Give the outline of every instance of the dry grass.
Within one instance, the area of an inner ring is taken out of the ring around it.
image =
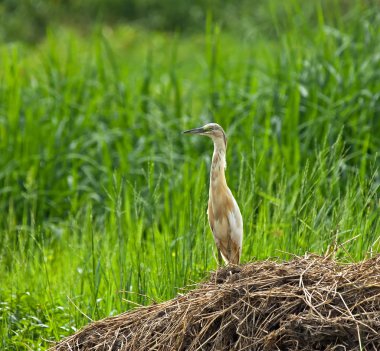
[[[90,324],[74,335],[58,343],[53,349],[57,351],[70,350],[306,350],[380,350],[380,256],[359,263],[343,264],[329,258],[312,255],[298,257],[288,262],[265,261],[251,263],[241,266],[223,268],[211,274],[208,282],[202,283],[195,289],[166,302],[136,309],[125,313]]]

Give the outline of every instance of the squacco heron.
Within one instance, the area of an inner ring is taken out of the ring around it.
[[[215,123],[209,123],[202,127],[189,130],[182,132],[188,134],[195,134],[208,136],[213,140],[214,148],[210,173],[210,179],[208,209],[208,218],[217,248],[219,265],[223,263],[223,259],[228,263],[235,264],[239,264],[241,254],[243,234],[243,220],[237,203],[231,191],[227,185],[225,175],[227,139],[224,131],[222,127]]]

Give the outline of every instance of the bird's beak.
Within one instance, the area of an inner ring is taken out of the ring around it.
[[[205,132],[204,128],[202,127],[198,128],[197,128],[189,130],[183,131],[183,134],[201,134]]]

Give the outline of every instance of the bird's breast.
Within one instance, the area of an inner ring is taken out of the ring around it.
[[[208,210],[208,215],[211,228],[215,236],[221,238],[227,235],[242,237],[243,226],[241,213],[236,201],[233,196],[224,179],[217,178],[215,181],[210,183]]]

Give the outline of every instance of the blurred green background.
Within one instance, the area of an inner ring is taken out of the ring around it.
[[[245,35],[253,30],[257,30],[269,37],[277,37],[282,29],[286,30],[296,22],[309,21],[310,31],[318,22],[318,13],[314,10],[317,3],[323,13],[324,20],[331,25],[338,25],[345,15],[349,15],[353,9],[372,9],[378,6],[378,1],[372,0],[353,1],[349,0],[313,0],[309,2],[293,1],[288,2],[275,1],[225,0],[196,0],[192,1],[178,0],[111,0],[107,1],[101,0],[2,0],[0,4],[0,21],[1,25],[0,38],[7,42],[19,40],[31,43],[36,43],[44,38],[48,27],[58,25],[68,25],[82,31],[88,31],[95,25],[108,25],[113,27],[122,24],[136,25],[151,30],[188,33],[203,33],[207,16],[211,14],[213,18],[224,30],[233,31],[237,34]],[[276,24],[272,21],[275,16]]]
[[[216,268],[214,243],[207,221],[208,174],[213,145],[205,138],[182,136],[181,131],[212,121],[220,123],[228,134],[227,180],[240,206],[244,220],[243,262],[274,257],[289,259],[295,254],[333,252],[341,261],[355,261],[376,255],[380,249],[380,176],[379,172],[380,124],[380,8],[378,1],[355,0],[181,1],[100,1],[7,1],[0,3],[0,350],[44,350],[53,342],[71,334],[90,321],[119,313],[135,306],[174,297],[182,287],[205,278],[208,271]]]

